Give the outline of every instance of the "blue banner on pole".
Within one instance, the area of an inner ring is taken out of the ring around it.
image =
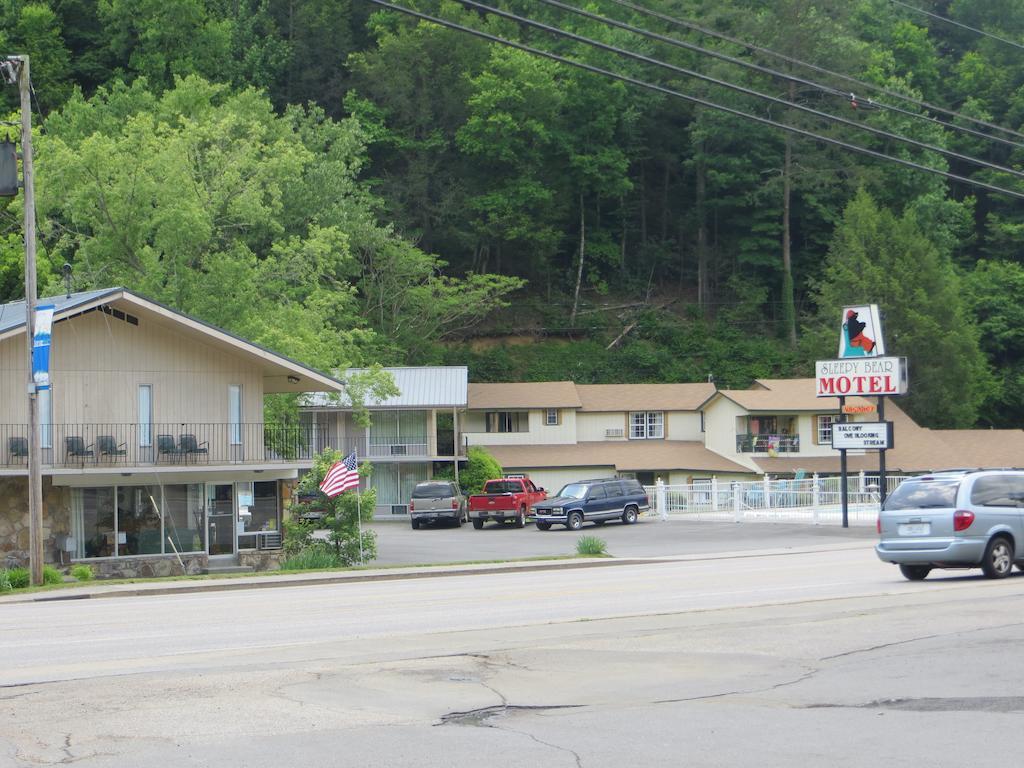
[[[52,323],[55,305],[41,305],[36,307],[32,352],[32,367],[33,379],[37,391],[50,390],[50,356]]]

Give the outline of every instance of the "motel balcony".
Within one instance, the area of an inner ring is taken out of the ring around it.
[[[219,465],[309,465],[315,455],[330,447],[345,456],[355,450],[359,462],[365,459],[384,461],[423,460],[463,458],[464,450],[453,434],[401,437],[378,434],[367,434],[344,437],[330,435],[307,426],[260,423],[174,423],[43,424],[40,433],[43,466],[52,469],[116,469],[126,467],[165,467]],[[27,424],[0,424],[0,469],[18,471],[27,469],[29,428]]]
[[[773,452],[783,454],[798,453],[800,449],[799,435],[762,433],[754,434],[747,433],[736,435],[736,453],[768,453]]]

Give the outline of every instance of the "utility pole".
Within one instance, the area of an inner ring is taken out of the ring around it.
[[[20,96],[24,214],[25,266],[25,323],[27,362],[27,386],[29,422],[28,491],[30,544],[29,549],[30,576],[32,585],[41,585],[43,581],[42,493],[42,462],[40,417],[36,387],[33,374],[33,349],[37,292],[36,269],[36,233],[31,118],[31,89],[29,56],[9,57],[10,62],[18,61],[18,80]]]

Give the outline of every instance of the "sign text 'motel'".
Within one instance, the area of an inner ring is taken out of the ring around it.
[[[881,357],[877,358],[859,358],[823,361],[816,362],[816,396],[821,397],[854,396],[881,396],[906,394],[907,390],[907,363],[905,357]]]
[[[837,449],[851,449],[882,450],[894,447],[893,422],[837,422],[832,425],[832,448]]]

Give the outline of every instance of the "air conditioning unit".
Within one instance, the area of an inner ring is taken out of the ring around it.
[[[407,454],[407,446],[403,444],[397,445],[393,444],[390,447],[390,454],[393,456],[403,456]]]
[[[605,439],[614,438],[620,438],[624,437],[624,431],[621,427],[617,429],[605,429]]]
[[[402,504],[391,504],[391,514],[396,515],[408,515],[408,505]]]

